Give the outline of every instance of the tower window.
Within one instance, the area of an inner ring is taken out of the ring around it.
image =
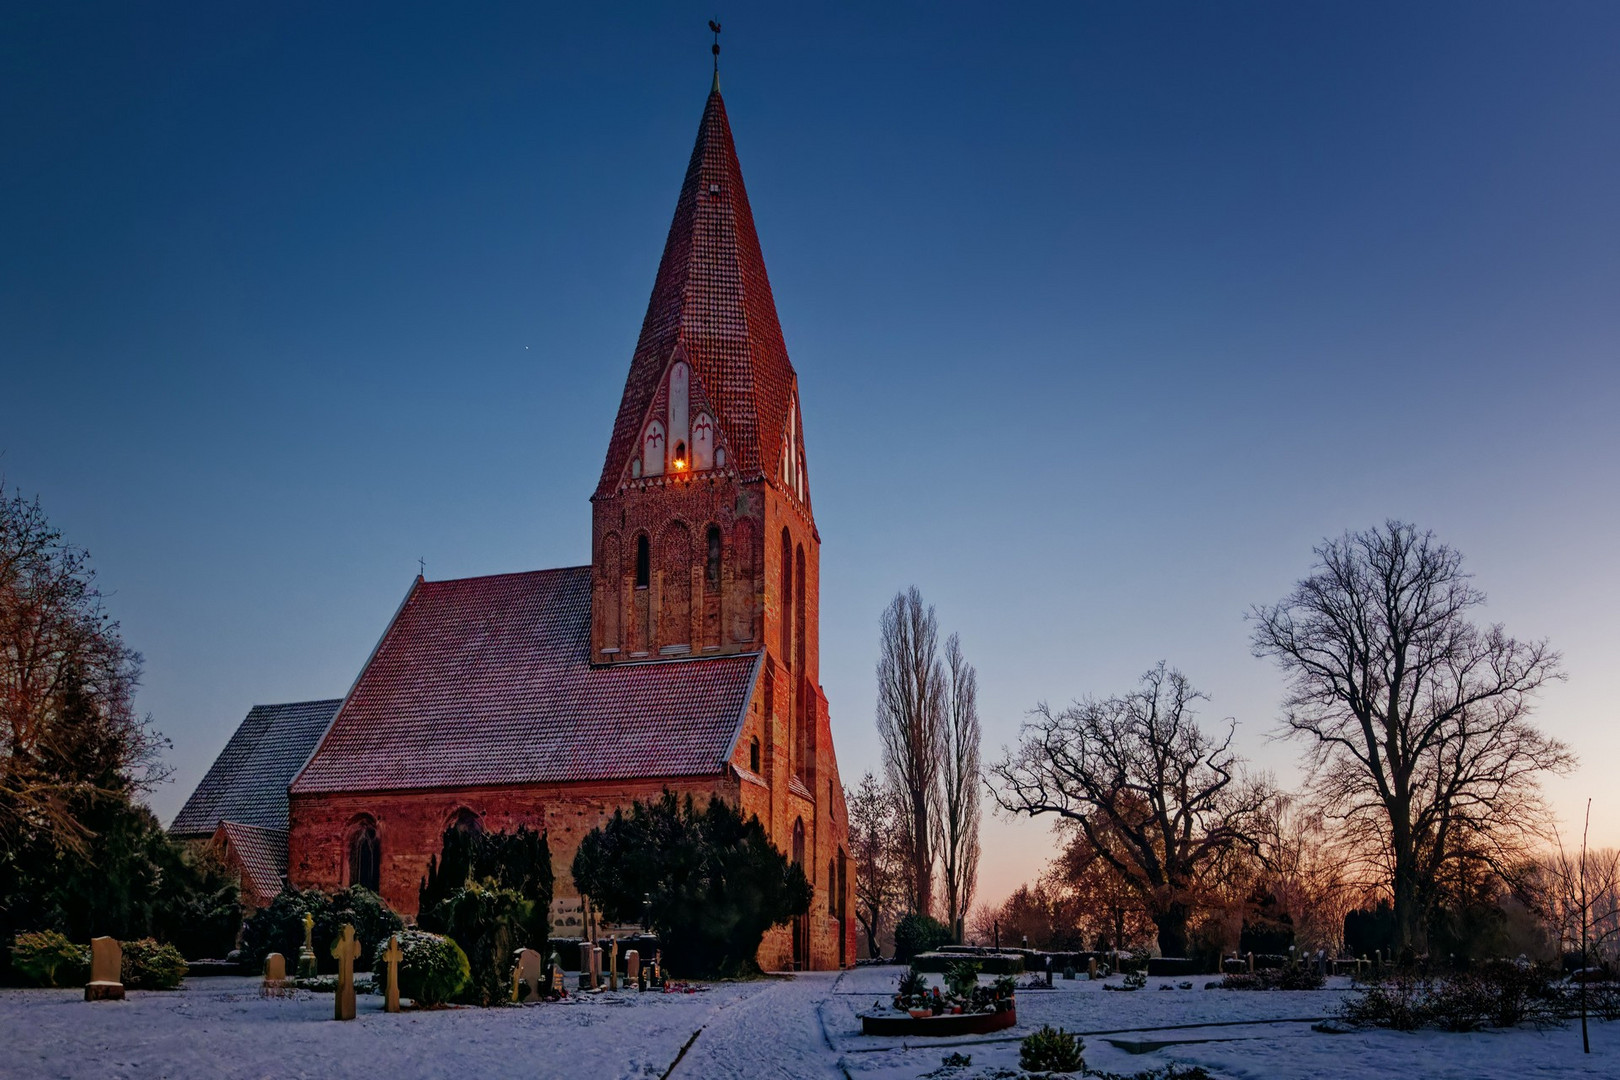
[[[677,441],[673,453],[672,466],[675,471],[684,471],[688,466],[686,445],[684,441]]]
[[[717,591],[721,575],[722,541],[720,529],[717,525],[711,525],[707,531],[707,547],[705,573],[706,579],[712,590]]]
[[[635,587],[640,588],[648,588],[650,581],[650,548],[649,539],[646,534],[642,534],[637,537],[636,560],[636,574]]]

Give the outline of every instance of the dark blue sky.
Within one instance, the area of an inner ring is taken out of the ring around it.
[[[1606,775],[1620,749],[1620,582],[1614,537],[1620,532],[1620,7],[1609,3],[1163,4],[723,10],[725,94],[805,410],[808,457],[823,550],[823,671],[846,781],[879,764],[871,722],[877,614],[896,588],[918,583],[980,666],[987,752],[1009,740],[1035,701],[1122,690],[1163,657],[1213,695],[1208,718],[1238,717],[1242,748],[1291,783],[1295,749],[1270,742],[1281,682],[1248,654],[1244,609],[1282,596],[1322,536],[1405,516],[1462,549],[1508,630],[1562,647],[1571,679],[1545,695],[1541,720],[1583,755],[1582,772],[1550,788],[1566,812],[1591,793],[1605,842],[1620,842],[1620,808]],[[173,739],[177,781],[153,801],[171,815],[250,704],[343,694],[424,558],[433,579],[585,562],[588,505],[709,79],[707,6],[544,10],[534,6],[5,4],[0,14],[0,469],[93,554],[130,642],[148,658],[142,704]],[[1044,857],[1045,827],[993,822],[983,892],[1001,896]]]

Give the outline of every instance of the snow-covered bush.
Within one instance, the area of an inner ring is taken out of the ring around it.
[[[173,945],[146,938],[122,944],[122,982],[128,989],[170,990],[178,988],[187,971],[187,965],[181,953]]]
[[[17,934],[10,950],[13,970],[30,982],[44,986],[67,986],[84,982],[89,974],[89,951],[87,947],[74,944],[60,932],[48,931]]]
[[[399,988],[402,996],[410,998],[420,1005],[437,1005],[452,1000],[467,987],[471,979],[468,958],[456,942],[447,937],[417,930],[406,930],[397,934],[402,954],[399,970]],[[385,942],[378,946],[373,955],[373,965],[378,971],[383,969],[381,955],[386,946]]]
[[[1325,977],[1313,968],[1294,966],[1275,969],[1261,969],[1251,973],[1239,973],[1227,975],[1215,985],[1222,989],[1240,990],[1319,990],[1325,986]]]
[[[1084,1069],[1083,1050],[1084,1045],[1080,1037],[1061,1028],[1056,1028],[1046,1025],[1025,1038],[1020,1045],[1020,1067],[1027,1072],[1042,1073],[1052,1072],[1065,1073],[1079,1072]]]

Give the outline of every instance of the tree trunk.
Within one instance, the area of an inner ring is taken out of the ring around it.
[[[1394,950],[1403,963],[1426,953],[1426,927],[1414,848],[1409,825],[1402,819],[1402,807],[1391,807],[1392,826],[1391,842],[1394,867],[1392,887],[1395,937]]]
[[[1165,957],[1183,957],[1187,956],[1189,907],[1185,903],[1173,902],[1163,911],[1155,914],[1154,920],[1157,928],[1157,937],[1160,954]]]
[[[913,826],[914,846],[912,850],[915,894],[914,901],[914,913],[926,916],[931,915],[932,885],[932,853],[929,834],[929,810],[926,793],[918,793],[913,799]]]

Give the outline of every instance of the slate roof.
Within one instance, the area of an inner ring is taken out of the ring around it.
[[[227,820],[245,825],[284,830],[288,827],[287,785],[307,759],[338,710],[341,698],[288,704],[253,706],[169,828],[174,836],[211,837],[222,820]]]
[[[758,653],[595,668],[588,665],[591,569],[576,567],[437,582],[417,580],[308,765],[292,784],[293,793],[349,792],[714,774],[724,767],[744,717],[758,670]]]
[[[229,850],[233,852],[242,865],[244,891],[254,894],[243,898],[255,906],[264,906],[281,892],[288,871],[288,831],[284,829],[271,829],[224,820],[219,827]]]
[[[638,444],[642,426],[676,346],[681,346],[717,415],[731,464],[744,481],[775,472],[787,430],[789,401],[795,383],[722,98],[717,84],[709,94],[633,358],[597,493],[604,496],[615,491]]]

